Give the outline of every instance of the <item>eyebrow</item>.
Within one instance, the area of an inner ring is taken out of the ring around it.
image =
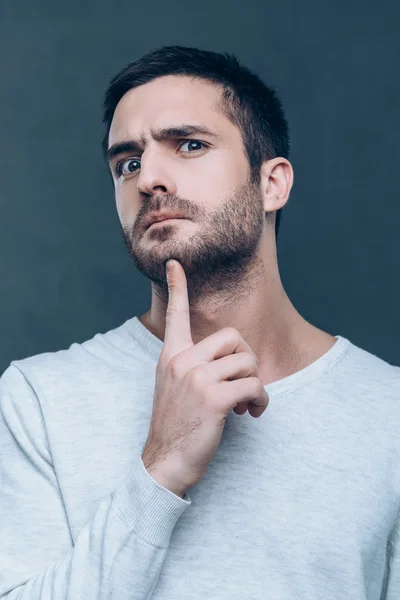
[[[151,136],[154,140],[159,142],[179,138],[183,138],[199,134],[207,136],[218,140],[220,136],[219,136],[205,126],[197,125],[182,124],[180,125],[156,130],[152,129],[150,130]],[[131,152],[138,153],[142,152],[146,145],[146,140],[143,135],[140,141],[136,140],[127,140],[114,144],[107,150],[106,155],[107,162],[110,162],[114,158],[122,153]]]

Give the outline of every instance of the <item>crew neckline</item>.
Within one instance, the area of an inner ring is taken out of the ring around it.
[[[337,340],[333,346],[325,353],[313,362],[302,369],[292,374],[264,386],[269,395],[275,397],[280,394],[289,392],[304,385],[317,377],[322,373],[333,367],[336,363],[344,357],[350,349],[352,344],[348,339],[340,335],[334,335]],[[131,335],[154,360],[158,361],[161,352],[163,347],[163,342],[149,331],[141,322],[136,315],[124,323]]]

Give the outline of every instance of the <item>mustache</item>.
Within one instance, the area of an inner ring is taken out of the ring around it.
[[[193,203],[175,194],[165,194],[163,195],[158,195],[153,197],[145,204],[141,208],[137,216],[137,221],[142,222],[145,217],[154,212],[169,211],[179,212],[190,218],[194,218],[200,213],[204,212],[201,207],[194,207]]]

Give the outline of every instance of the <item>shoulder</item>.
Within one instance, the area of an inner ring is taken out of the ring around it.
[[[102,333],[97,333],[90,338],[80,342],[73,342],[69,347],[55,351],[41,353],[17,360],[13,360],[1,376],[2,389],[11,385],[29,385],[40,393],[42,387],[49,389],[58,387],[67,380],[73,379],[77,384],[80,380],[84,380],[88,373],[102,373],[110,369],[118,369],[121,365],[124,357],[133,344],[133,340],[129,333],[125,323],[115,328]]]

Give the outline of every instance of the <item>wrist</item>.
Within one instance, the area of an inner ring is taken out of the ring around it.
[[[150,476],[161,486],[170,491],[182,499],[187,490],[183,487],[178,484],[174,481],[160,468],[155,467],[151,468],[146,469]]]
[[[142,455],[142,461],[146,470],[153,480],[161,486],[167,489],[182,499],[188,488],[181,483],[177,481],[175,477],[169,472],[168,467],[166,463],[157,463],[144,460],[146,459]]]

